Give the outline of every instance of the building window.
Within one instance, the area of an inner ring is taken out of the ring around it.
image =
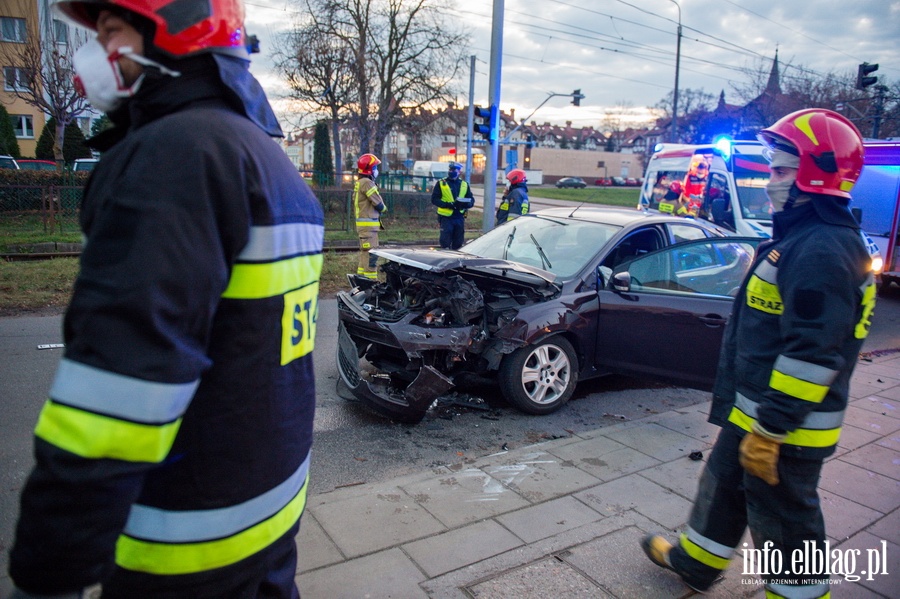
[[[55,19],[53,21],[53,30],[55,41],[60,44],[67,44],[69,40],[68,39],[69,30],[67,24],[59,20]]]
[[[28,91],[28,83],[27,72],[24,68],[16,67],[3,67],[4,87],[4,91]]]
[[[10,115],[10,119],[17,138],[34,139],[33,117],[30,115]]]
[[[7,42],[12,42],[25,43],[26,39],[26,21],[22,18],[0,17],[0,41]]]

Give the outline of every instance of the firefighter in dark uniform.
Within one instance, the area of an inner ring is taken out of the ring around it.
[[[501,198],[501,203],[496,215],[498,225],[504,223],[510,218],[514,219],[529,213],[529,202],[527,186],[527,179],[525,171],[521,169],[513,169],[508,173],[506,177],[509,182],[509,186]]]
[[[869,258],[856,221],[849,210],[850,192],[863,167],[863,141],[855,126],[841,115],[824,109],[808,109],[789,114],[758,135],[770,149],[771,178],[766,190],[775,208],[773,239],[759,247],[756,258],[741,288],[725,333],[709,421],[723,427],[700,480],[698,492],[687,526],[675,547],[658,534],[646,537],[641,546],[656,565],[675,571],[690,588],[703,592],[727,568],[748,525],[756,548],[778,552],[786,565],[782,572],[763,573],[767,597],[812,599],[831,596],[826,574],[809,563],[803,575],[790,565],[796,550],[826,551],[826,533],[817,490],[823,460],[835,451],[847,406],[850,378],[872,318],[876,291]]]
[[[102,582],[103,598],[299,597],[294,581],[297,557],[295,539],[306,500],[315,401],[313,353],[324,226],[321,207],[282,150],[271,139],[282,132],[259,83],[251,76],[243,38],[244,11],[240,0],[60,0],[54,8],[74,23],[98,31],[75,55],[75,70],[92,105],[107,112],[114,126],[92,141],[103,154],[86,187],[80,215],[87,242],[64,323],[65,352],[35,428],[36,464],[24,488],[10,565],[15,597],[79,596],[83,588]]]
[[[450,162],[447,177],[437,182],[432,190],[431,201],[437,208],[438,221],[440,226],[440,235],[439,239],[441,248],[456,250],[460,248],[464,242],[465,219],[467,210],[474,205],[474,198],[470,187],[460,176],[462,165],[457,162]]]

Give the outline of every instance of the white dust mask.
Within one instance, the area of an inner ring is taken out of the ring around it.
[[[94,108],[103,112],[109,112],[120,106],[124,100],[134,95],[138,90],[144,78],[143,72],[131,86],[126,87],[122,73],[117,61],[124,56],[144,66],[150,67],[164,75],[179,76],[178,72],[168,69],[156,62],[135,53],[131,47],[122,47],[109,54],[98,40],[94,39],[80,47],[73,56],[73,66],[76,72],[75,83],[77,91],[86,98]]]

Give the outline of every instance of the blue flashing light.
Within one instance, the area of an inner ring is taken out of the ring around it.
[[[732,140],[727,136],[723,135],[715,138],[713,142],[715,149],[719,151],[722,155],[725,160],[729,160],[732,152]]]
[[[654,153],[658,152],[662,150],[664,146],[664,144],[660,142],[655,145],[653,151]]]

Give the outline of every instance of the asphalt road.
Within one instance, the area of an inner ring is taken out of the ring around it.
[[[334,298],[323,298],[320,305],[315,355],[316,361],[317,410],[311,484],[312,493],[322,493],[342,486],[381,481],[429,467],[460,462],[547,439],[595,429],[649,414],[663,412],[704,400],[708,394],[692,390],[654,384],[624,377],[609,377],[582,383],[570,403],[557,413],[541,417],[524,415],[504,403],[496,385],[452,393],[445,404],[417,425],[394,424],[367,411],[363,406],[346,399],[348,393],[339,386],[335,364],[337,312]],[[61,316],[39,317],[0,318],[0,434],[0,580],[6,575],[6,562],[18,507],[18,494],[33,463],[31,448],[33,427],[63,349],[38,349],[41,345],[61,343]],[[890,296],[879,298],[870,335],[862,350],[866,351],[900,348],[900,288],[894,287]]]

